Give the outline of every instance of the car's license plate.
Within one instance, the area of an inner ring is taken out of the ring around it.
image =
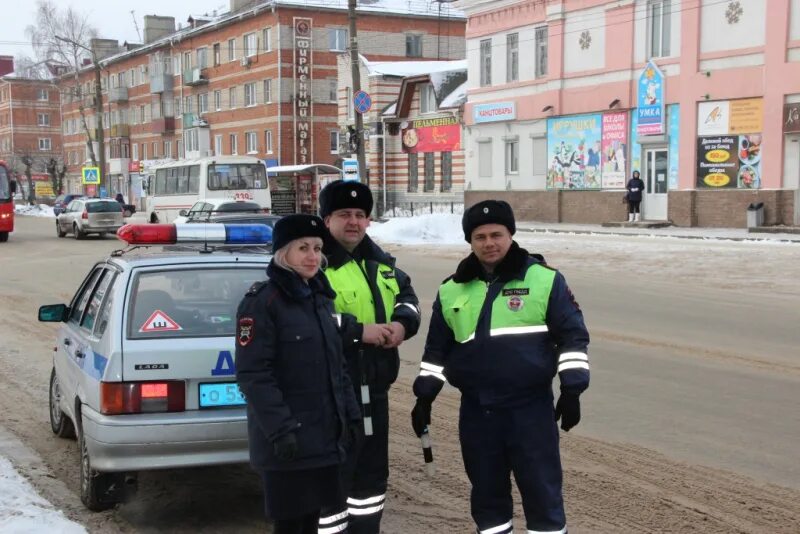
[[[216,383],[204,383],[199,385],[199,404],[201,408],[205,408],[244,405],[246,401],[237,384],[233,382],[220,382]]]

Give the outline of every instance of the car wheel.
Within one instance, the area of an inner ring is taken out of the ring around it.
[[[158,216],[154,213],[152,213],[150,217],[150,223],[156,224],[160,222],[159,221]]]
[[[62,231],[62,230],[58,222],[56,222],[56,226],[57,236],[60,238],[62,238],[66,236],[66,232]]]
[[[0,232],[0,242],[6,242],[8,241],[9,233],[7,232]]]
[[[86,234],[78,229],[77,223],[73,223],[73,230],[74,238],[78,240],[82,239],[84,238]]]
[[[65,438],[75,438],[75,432],[74,424],[65,413],[61,410],[60,405],[61,394],[60,389],[60,383],[56,373],[55,368],[53,368],[51,374],[49,393],[49,405],[51,429],[58,437]]]
[[[98,235],[99,238],[101,239],[105,239],[107,235],[107,233],[105,232],[100,232]]]
[[[90,458],[83,431],[79,431],[79,438],[80,462],[80,490],[81,500],[88,509],[94,512],[99,512],[112,508],[116,503],[109,499],[105,498],[111,486],[110,481],[111,475],[102,473],[97,471],[92,468]]]

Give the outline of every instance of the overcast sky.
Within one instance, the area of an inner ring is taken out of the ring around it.
[[[142,32],[144,15],[174,16],[177,22],[185,23],[189,15],[211,14],[215,8],[220,13],[227,11],[229,7],[229,0],[53,0],[60,7],[71,6],[81,13],[87,16],[90,24],[97,28],[101,37],[115,39],[119,41],[140,42],[131,13],[134,9],[137,24]],[[34,55],[25,34],[25,27],[35,23],[36,2],[32,0],[0,0],[3,10],[4,31],[0,40],[0,55]]]

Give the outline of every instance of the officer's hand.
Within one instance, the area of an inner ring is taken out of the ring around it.
[[[562,393],[557,402],[555,409],[555,421],[561,420],[561,430],[568,431],[580,422],[580,403],[578,395],[566,393]]]
[[[384,345],[391,337],[391,331],[387,324],[364,324],[363,326],[362,343],[379,346]]]
[[[411,413],[412,427],[417,437],[421,437],[427,427],[431,421],[431,403],[426,400],[418,398],[414,407]]]
[[[290,432],[283,435],[276,439],[273,444],[274,454],[279,460],[288,462],[291,461],[295,458],[298,449],[296,436],[294,432]]]
[[[390,337],[387,342],[383,344],[383,348],[394,348],[400,346],[405,339],[405,328],[402,323],[397,321],[393,321],[387,325],[391,333]]]

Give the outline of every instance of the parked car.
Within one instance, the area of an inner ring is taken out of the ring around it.
[[[62,438],[77,438],[80,455],[80,500],[92,511],[109,509],[135,491],[139,471],[244,463],[249,459],[245,400],[236,384],[234,361],[237,305],[253,283],[263,280],[270,255],[264,246],[272,235],[263,225],[221,227],[209,235],[222,236],[216,243],[198,242],[189,225],[175,225],[171,234],[152,224],[126,225],[118,235],[130,245],[185,244],[184,250],[173,252],[160,247],[117,252],[93,266],[69,303],[41,306],[38,320],[59,323],[49,387],[50,425],[54,434]]]
[[[83,195],[79,194],[62,194],[57,197],[54,202],[53,207],[53,211],[56,216],[64,212],[66,208],[72,200],[83,197]]]
[[[263,213],[256,213],[244,212],[240,213],[220,212],[218,213],[212,213],[207,220],[194,219],[186,222],[191,223],[198,223],[205,222],[212,223],[235,224],[264,224],[273,229],[275,224],[282,216],[277,215],[271,215]]]
[[[173,221],[174,223],[197,222],[208,222],[212,215],[235,212],[262,213],[267,213],[268,209],[264,208],[255,202],[247,201],[236,201],[228,199],[207,199],[196,202],[189,210],[181,210],[178,217]]]
[[[65,211],[56,217],[56,228],[58,237],[65,237],[67,233],[72,233],[76,239],[81,239],[92,233],[98,234],[103,238],[107,232],[116,232],[123,224],[123,209],[119,202],[112,199],[86,198],[79,198],[70,202]]]

